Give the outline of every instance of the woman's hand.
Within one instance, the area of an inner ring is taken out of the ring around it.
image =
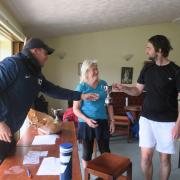
[[[113,134],[115,131],[115,127],[114,120],[111,120],[110,125],[110,134]]]
[[[82,119],[87,123],[89,127],[94,128],[96,128],[98,126],[97,121],[94,120],[87,117],[81,112],[80,107],[80,101],[74,101],[73,106],[73,110],[76,116]]]
[[[92,119],[87,119],[86,123],[87,123],[89,127],[94,128],[98,127],[97,121],[96,121]]]

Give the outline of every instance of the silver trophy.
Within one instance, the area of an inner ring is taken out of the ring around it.
[[[60,122],[59,115],[63,109],[57,109],[51,108],[51,111],[52,113],[55,118],[55,120],[54,121],[58,123],[59,120]]]
[[[107,96],[105,100],[105,104],[108,105],[112,103],[112,99],[110,95],[112,91],[112,86],[109,86],[108,85],[104,86],[104,88],[105,92],[106,90]]]

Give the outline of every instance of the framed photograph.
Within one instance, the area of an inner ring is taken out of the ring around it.
[[[133,68],[131,67],[122,67],[121,74],[121,83],[124,84],[132,84],[133,72]]]
[[[78,63],[78,73],[79,77],[81,74],[81,69],[82,63]]]

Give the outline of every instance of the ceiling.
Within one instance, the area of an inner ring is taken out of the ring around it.
[[[124,27],[135,26],[167,22],[171,22],[175,19],[180,17],[180,0],[28,0],[30,1],[22,0],[1,0],[2,4],[8,9],[22,26],[26,35],[40,37],[56,37],[61,35],[70,34],[80,33],[85,32],[91,32],[115,28]]]

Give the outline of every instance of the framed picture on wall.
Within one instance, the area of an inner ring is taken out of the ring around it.
[[[121,83],[124,84],[132,84],[133,74],[133,67],[122,67],[121,72]]]
[[[78,63],[78,73],[79,77],[81,74],[81,69],[82,63]]]

